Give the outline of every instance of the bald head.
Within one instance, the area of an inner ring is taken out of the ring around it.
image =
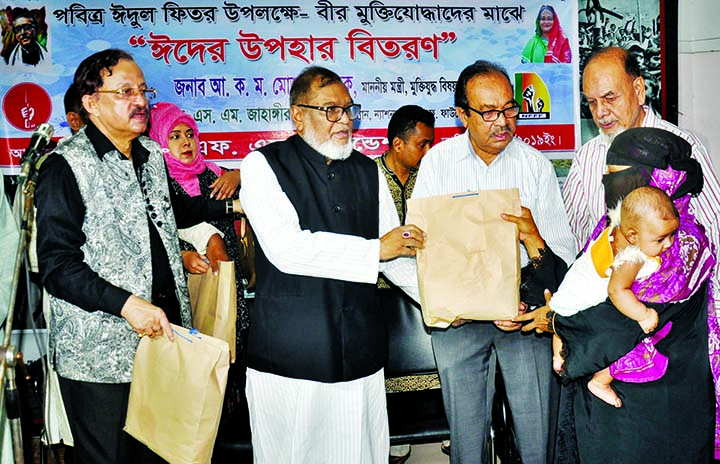
[[[679,225],[679,214],[672,201],[664,191],[655,187],[645,186],[632,191],[623,201],[621,211],[621,218],[620,231],[629,244],[637,246],[640,250],[648,256],[659,256],[673,244],[675,234]]]
[[[618,47],[607,47],[593,53],[588,60],[583,73],[583,94],[587,101],[595,123],[602,134],[613,137],[624,130],[640,126],[645,116],[645,83],[635,57],[627,51]]]
[[[591,53],[586,61],[585,70],[597,59],[598,59],[606,63],[611,62],[615,62],[614,66],[621,66],[629,78],[633,78],[641,77],[641,70],[636,58],[629,51],[617,46],[611,46],[597,49]]]
[[[644,186],[636,189],[629,193],[622,201],[621,214],[621,224],[626,227],[639,228],[642,222],[652,218],[662,221],[667,221],[674,220],[679,218],[679,214],[674,204],[669,196],[662,190],[656,187],[650,186]]]

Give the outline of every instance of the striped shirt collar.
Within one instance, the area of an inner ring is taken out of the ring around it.
[[[510,141],[503,151],[498,154],[488,166],[476,153],[469,138],[469,130],[466,129],[462,134],[458,135],[458,137],[463,137],[465,141],[466,150],[457,154],[457,162],[461,162],[467,159],[471,159],[482,164],[485,167],[489,168],[499,162],[515,139],[513,134],[513,140]]]
[[[656,127],[660,119],[656,112],[655,112],[653,108],[647,105],[642,105],[645,112],[645,116],[641,125],[641,127]]]

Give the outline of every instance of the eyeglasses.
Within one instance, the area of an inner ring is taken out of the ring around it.
[[[469,106],[467,108],[481,116],[483,120],[487,122],[491,122],[495,121],[499,118],[501,113],[506,118],[516,118],[520,112],[520,106],[516,104],[502,110],[497,110],[479,111]]]
[[[14,34],[19,34],[25,31],[30,31],[30,32],[34,31],[35,27],[31,24],[21,24],[23,25],[18,25],[13,27],[13,30]]]
[[[151,100],[155,98],[157,93],[156,89],[152,88],[123,87],[122,88],[111,90],[97,90],[96,93],[102,93],[115,94],[121,99],[126,100],[130,100],[135,97],[140,95],[147,100]]]
[[[351,104],[347,106],[317,106],[301,104],[296,104],[296,106],[323,111],[325,112],[326,118],[329,122],[337,122],[341,120],[344,113],[347,113],[350,120],[354,120],[359,118],[361,108],[361,104]]]

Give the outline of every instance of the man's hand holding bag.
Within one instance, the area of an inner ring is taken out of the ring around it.
[[[124,430],[171,464],[206,464],[210,462],[219,424],[229,368],[229,351],[227,342],[173,325],[175,340],[171,342],[167,337],[143,337],[136,353],[126,421]]]
[[[415,199],[411,198],[408,202],[407,222],[416,225],[426,232],[425,246],[417,251],[418,278],[424,322],[431,327],[446,327],[458,320],[509,320],[518,314],[519,303],[520,261],[517,225],[501,219],[501,213],[522,214],[518,189],[500,190],[490,190]]]

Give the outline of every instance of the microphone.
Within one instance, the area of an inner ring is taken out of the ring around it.
[[[53,134],[55,133],[52,125],[47,123],[43,123],[35,130],[31,138],[30,143],[23,155],[23,159],[33,159],[39,156],[50,141]]]
[[[21,169],[19,176],[22,181],[23,186],[23,190],[26,195],[31,195],[37,180],[37,172],[36,161],[42,156],[43,151],[50,141],[54,131],[53,126],[47,123],[43,123],[35,130],[31,138],[30,143],[24,153],[22,158]]]

